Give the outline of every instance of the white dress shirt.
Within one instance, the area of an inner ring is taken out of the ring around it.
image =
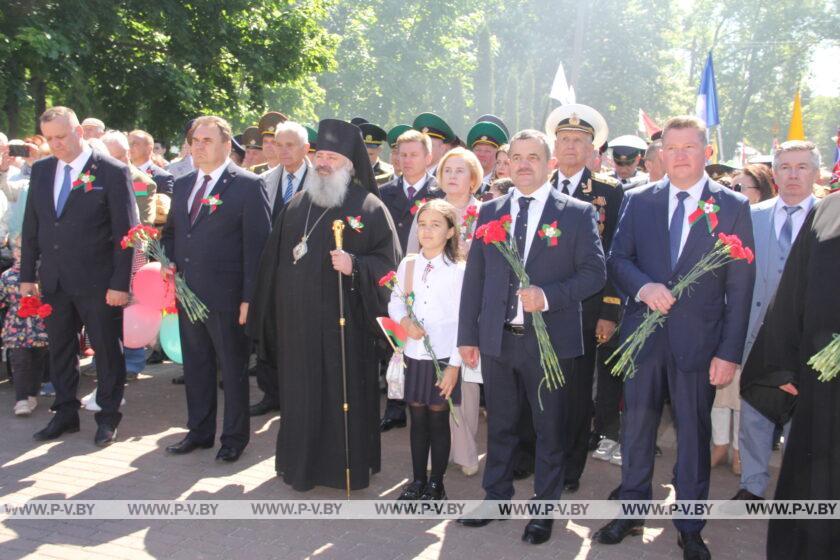
[[[72,189],[72,183],[77,180],[92,154],[92,150],[86,142],[82,142],[82,152],[69,164],[71,168],[70,179]],[[54,181],[54,207],[58,205],[58,200],[64,178],[65,170],[67,163],[59,159],[57,163]],[[91,173],[95,178],[95,172]]]
[[[457,344],[458,313],[465,266],[465,262],[453,263],[445,258],[442,253],[429,260],[421,252],[415,256],[412,287],[415,297],[413,307],[414,313],[429,337],[433,351],[438,359],[448,358],[449,365],[459,367],[462,362]],[[404,348],[405,356],[418,360],[432,360],[431,356],[426,352],[422,338],[418,340],[409,337]],[[396,292],[392,292],[388,308],[389,315],[394,321],[399,322],[408,315],[407,308]],[[398,265],[397,276],[400,291],[406,287],[405,277],[407,257]],[[431,265],[430,270],[426,271],[427,265]]]
[[[563,181],[568,179],[570,182],[567,188],[569,196],[574,196],[575,192],[578,187],[585,169],[586,169],[584,165],[577,173],[570,177],[566,177],[558,168],[557,173],[557,187],[561,193],[563,189]]]
[[[408,189],[410,187],[414,187],[415,191],[415,196],[418,194],[425,184],[427,180],[431,177],[427,172],[420,180],[413,184],[409,184],[407,178],[403,177],[403,187],[406,198],[410,201],[413,199],[409,196]]]
[[[212,191],[215,185],[223,173],[231,162],[229,158],[227,158],[222,165],[215,169],[209,174],[211,178],[205,189],[203,196],[208,197]],[[204,180],[205,173],[200,169],[196,169],[197,173],[196,181],[189,196],[187,206],[187,212],[189,213],[192,207],[193,201],[198,191]]]
[[[291,173],[294,177],[292,181],[293,189],[292,194],[296,193],[299,189],[304,176],[306,172],[306,163],[303,159],[298,168]],[[273,208],[275,198],[278,194],[282,197],[286,190],[288,180],[287,175],[289,174],[285,168],[283,168],[279,184],[274,193],[274,197],[271,197],[270,204],[270,208]]]
[[[526,196],[533,198],[528,207],[528,222],[526,234],[525,248],[524,255],[519,255],[523,258],[523,263],[526,263],[532,243],[536,234],[545,205],[551,193],[552,187],[551,182],[547,182],[530,195],[524,195],[515,187],[512,194],[511,201],[510,214],[512,219],[510,227],[510,234],[512,238],[514,232],[519,210],[519,199]],[[517,313],[511,323],[516,325],[520,325],[524,324],[524,309],[520,298],[518,298]],[[548,310],[548,301],[545,299],[544,311]]]
[[[802,209],[792,214],[791,218],[792,224],[792,230],[791,241],[795,240],[804,222],[816,199],[813,194],[794,205],[789,205],[784,202],[781,197],[778,197],[773,211],[773,223],[776,239],[780,239],[781,230],[787,218],[787,213],[784,209],[785,206],[797,206]]]
[[[703,190],[708,180],[708,175],[704,172],[702,178],[687,190],[682,190],[669,183],[668,223],[670,228],[671,219],[677,207],[678,202],[677,193],[686,192],[690,195],[683,200],[684,209],[684,214],[682,231],[678,254],[680,255],[687,240],[690,230],[689,217],[699,206],[699,202],[703,194]]]

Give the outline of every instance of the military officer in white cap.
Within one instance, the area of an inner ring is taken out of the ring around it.
[[[639,170],[639,164],[648,146],[647,142],[635,135],[622,135],[609,142],[615,167],[614,177],[619,180],[624,190],[628,190],[645,184],[649,182],[649,178],[647,174]]]

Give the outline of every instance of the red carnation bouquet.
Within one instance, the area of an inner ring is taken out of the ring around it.
[[[462,219],[461,232],[461,237],[465,240],[470,240],[473,236],[473,229],[478,217],[478,209],[474,204],[467,207]]]
[[[163,270],[169,270],[170,262],[166,256],[159,239],[161,235],[156,228],[144,225],[138,225],[131,228],[121,241],[122,249],[135,248],[142,251],[148,259],[159,261]],[[189,287],[180,272],[174,274],[176,298],[191,322],[204,321],[208,315],[207,307],[203,303]]]
[[[20,318],[38,317],[43,319],[52,314],[52,306],[48,304],[44,304],[38,296],[25,296],[21,298],[17,314]]]
[[[671,290],[673,296],[677,300],[706,274],[738,260],[744,260],[749,264],[753,263],[754,257],[753,251],[748,247],[744,247],[738,235],[727,235],[721,232],[712,249],[697,262],[688,273],[680,278]],[[649,310],[645,313],[642,323],[619,347],[606,361],[614,364],[611,371],[614,376],[622,376],[625,380],[632,377],[636,371],[636,360],[649,336],[658,328],[665,323],[667,316],[657,311]]]
[[[494,245],[501,253],[507,261],[518,278],[521,288],[530,288],[530,281],[517,248],[512,238],[508,236],[512,220],[511,215],[503,215],[498,219],[479,226],[476,230],[474,235],[475,239],[482,239],[486,245]],[[540,392],[544,384],[550,391],[565,385],[565,380],[555,351],[551,343],[541,311],[531,312],[533,325],[538,342],[541,363],[544,373],[544,377],[540,384],[538,392],[538,399],[542,411]]]

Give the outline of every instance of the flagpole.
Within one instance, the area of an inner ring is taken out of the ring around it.
[[[339,316],[340,338],[343,402],[345,453],[345,470],[346,490],[347,498],[350,499],[350,463],[349,440],[349,406],[347,396],[346,348],[345,341],[345,326],[342,272],[337,270],[338,274]],[[336,247],[339,251],[343,249],[343,234],[344,224],[342,220],[335,220],[332,225]]]
[[[723,163],[725,160],[724,155],[724,151],[722,139],[722,128],[719,124],[716,128],[716,131],[718,143],[718,151],[719,149],[718,159],[719,163]]]

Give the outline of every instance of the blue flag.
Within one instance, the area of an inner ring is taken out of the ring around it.
[[[696,105],[696,116],[706,123],[707,129],[720,124],[718,110],[718,102],[711,50],[707,58],[700,83]]]

